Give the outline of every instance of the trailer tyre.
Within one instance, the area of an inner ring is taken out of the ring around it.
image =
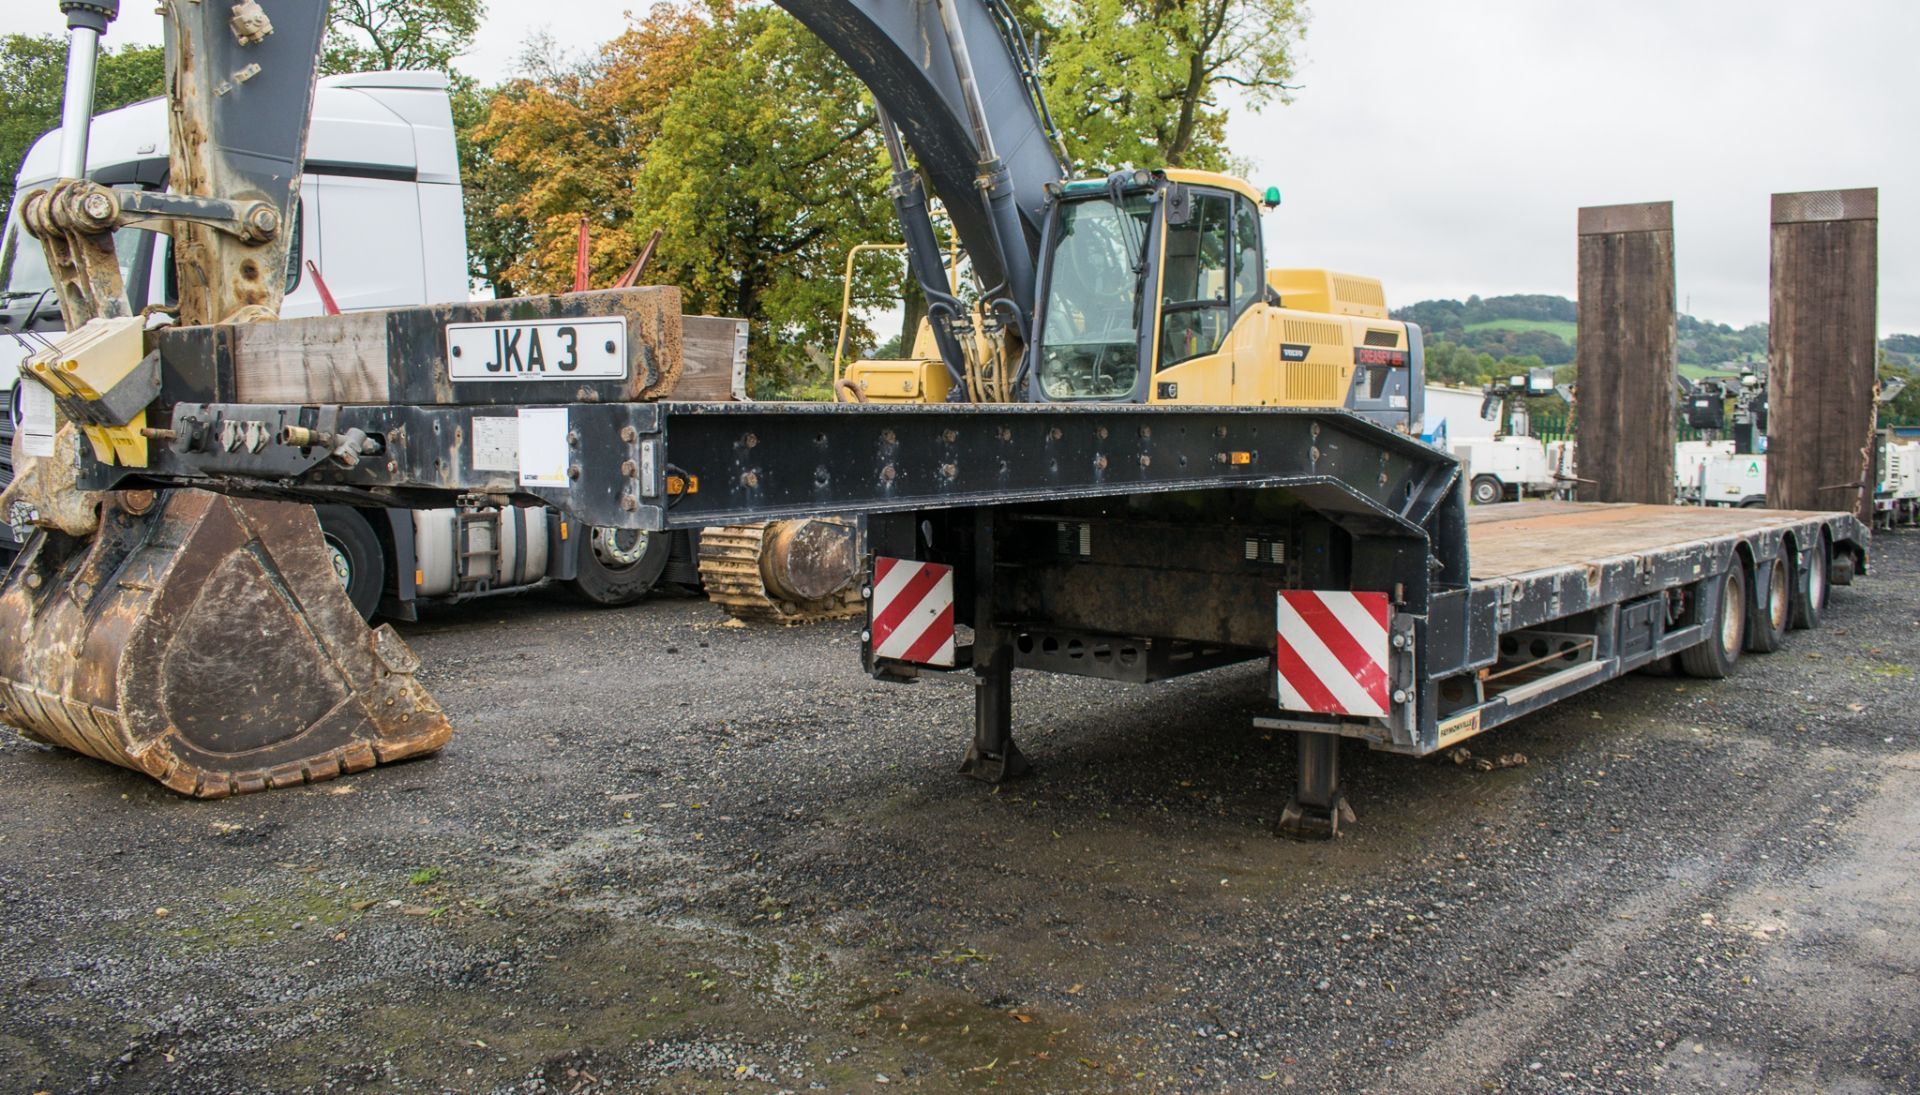
[[[634,603],[646,595],[659,580],[667,567],[672,538],[669,534],[625,529],[591,529],[580,550],[577,576],[567,584],[577,598],[592,604],[613,607]]]
[[[1747,629],[1747,578],[1743,565],[1736,559],[1722,579],[1717,609],[1704,640],[1679,652],[1680,666],[1689,676],[1708,679],[1720,679],[1728,676],[1740,657]]]
[[[1769,576],[1764,588],[1756,588],[1752,615],[1747,620],[1746,650],[1756,653],[1772,653],[1781,646],[1792,619],[1793,584],[1790,554],[1784,548],[1768,570]]]
[[[1504,499],[1504,487],[1499,479],[1490,475],[1482,475],[1474,478],[1471,483],[1471,499],[1473,503],[1483,505],[1498,503]]]
[[[371,619],[378,604],[385,577],[385,556],[379,540],[366,518],[355,508],[343,505],[320,505],[314,507],[333,568],[355,609],[365,619]]]
[[[1794,586],[1792,613],[1792,627],[1796,629],[1816,629],[1821,626],[1831,584],[1832,551],[1830,542],[1822,535],[1812,553],[1811,562]]]

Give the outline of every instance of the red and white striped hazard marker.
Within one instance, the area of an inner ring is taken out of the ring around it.
[[[1279,592],[1277,614],[1277,663],[1280,706],[1286,710],[1384,718],[1389,712],[1389,599],[1385,593],[1291,590]]]
[[[954,582],[952,566],[877,556],[875,560],[870,609],[871,650],[878,657],[913,663],[947,667],[954,666]]]

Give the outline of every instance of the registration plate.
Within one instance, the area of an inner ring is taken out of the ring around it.
[[[629,375],[626,320],[616,317],[586,318],[509,322],[450,324],[446,326],[449,377],[453,382],[622,379]]]

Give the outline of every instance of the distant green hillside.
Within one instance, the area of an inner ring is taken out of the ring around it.
[[[1565,320],[1545,320],[1513,318],[1505,318],[1485,320],[1465,324],[1463,330],[1470,332],[1484,330],[1517,331],[1540,331],[1557,336],[1570,346],[1575,342],[1577,323]]]
[[[1455,300],[1426,300],[1392,311],[1394,318],[1420,325],[1424,333],[1427,375],[1433,382],[1477,387],[1493,377],[1510,375],[1531,367],[1554,367],[1559,382],[1572,380],[1578,313],[1576,301],[1553,295],[1529,294]],[[1740,329],[1682,314],[1677,319],[1677,368],[1687,380],[1764,368],[1769,353],[1767,324],[1753,324]],[[1882,412],[1890,420],[1920,420],[1920,334],[1893,334],[1880,342],[1882,375],[1908,377],[1908,388]]]

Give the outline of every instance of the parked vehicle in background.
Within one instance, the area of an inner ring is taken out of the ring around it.
[[[1894,428],[1880,430],[1876,453],[1875,515],[1877,524],[1887,528],[1920,523],[1920,431]]]
[[[1551,494],[1558,484],[1544,443],[1536,438],[1520,436],[1460,440],[1451,445],[1452,454],[1463,464],[1463,475],[1471,485],[1471,502],[1482,505]]]
[[[342,312],[464,300],[470,296],[460,175],[446,77],[436,72],[361,72],[318,81],[281,316],[322,315],[323,286]],[[588,602],[613,605],[636,601],[663,578],[696,583],[692,535],[585,529],[550,510],[480,505],[416,510],[315,506],[336,569],[361,613],[414,619],[419,604],[533,589],[559,580]],[[51,439],[52,403],[21,404],[16,363],[60,334],[63,324],[40,244],[20,230],[17,202],[0,241],[0,371],[5,373],[6,412],[0,420],[0,484],[12,479],[14,434],[26,426],[29,412],[44,416],[41,432]],[[89,178],[114,187],[164,191],[168,182],[167,102],[157,98],[98,115],[91,125],[88,162]],[[114,238],[132,307],[169,308],[178,298],[171,236],[127,227]],[[41,136],[25,157],[15,187],[20,195],[56,178],[60,129]],[[688,350],[744,355],[744,344],[731,327],[700,328]],[[0,515],[0,563],[18,551],[11,515]]]

